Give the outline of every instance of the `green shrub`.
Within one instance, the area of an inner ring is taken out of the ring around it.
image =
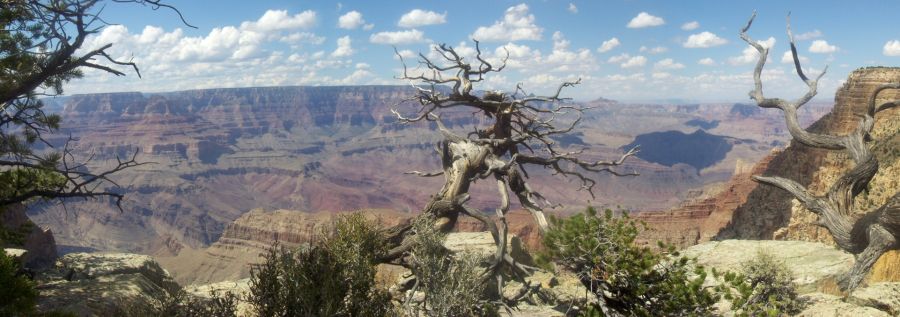
[[[375,286],[376,259],[386,252],[384,238],[378,229],[360,214],[352,214],[339,217],[331,230],[324,232],[309,246],[293,250],[277,246],[271,248],[265,256],[265,261],[251,270],[251,286],[248,300],[255,306],[258,316],[382,316],[389,313],[391,306],[388,294]]]
[[[483,316],[495,314],[495,307],[485,300],[485,286],[482,278],[485,268],[481,265],[486,261],[480,254],[470,253],[453,254],[443,246],[447,235],[434,228],[434,217],[422,216],[417,218],[413,224],[413,246],[411,252],[413,274],[417,280],[418,290],[423,292],[425,297],[421,307],[408,307],[408,314],[418,316],[420,309],[427,316]]]
[[[685,316],[708,315],[719,297],[714,291],[702,286],[706,275],[705,271],[691,260],[679,256],[674,247],[660,243],[661,252],[654,251],[649,248],[635,245],[635,239],[640,231],[646,229],[646,225],[630,218],[625,212],[621,217],[615,217],[609,209],[600,217],[594,208],[588,208],[585,212],[563,219],[553,217],[543,240],[545,248],[542,259],[551,260],[558,265],[577,274],[582,283],[612,313],[637,316]],[[585,312],[589,315],[603,315],[598,306]]]
[[[34,287],[34,283],[23,275],[19,274],[20,269],[20,265],[18,261],[0,249],[0,316],[29,316],[34,313],[36,301],[38,294]]]
[[[773,258],[768,252],[758,252],[757,256],[751,260],[743,264],[740,273],[728,272],[724,274],[724,282],[719,289],[725,294],[725,298],[732,303],[732,310],[736,316],[771,316],[792,315],[798,313],[802,309],[802,304],[799,300],[792,274],[784,263]]]
[[[230,292],[220,293],[216,292],[209,298],[200,297],[189,294],[178,284],[172,283],[164,284],[165,292],[160,296],[151,298],[150,302],[134,301],[126,305],[121,312],[113,312],[109,315],[120,315],[134,317],[168,316],[175,317],[236,317],[237,296]]]

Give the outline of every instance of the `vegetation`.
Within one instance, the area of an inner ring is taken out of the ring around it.
[[[0,316],[23,316],[33,314],[38,293],[34,288],[34,283],[24,275],[19,273],[21,268],[18,261],[1,250],[0,251]]]
[[[407,310],[410,315],[418,316],[421,310],[427,316],[484,316],[496,313],[494,305],[485,300],[485,286],[482,277],[486,270],[480,265],[486,261],[482,255],[472,253],[452,254],[443,246],[447,235],[434,228],[435,217],[421,217],[415,219],[413,226],[415,244],[411,251],[412,263],[411,267],[416,280],[416,285],[409,294],[407,300]],[[424,299],[420,306],[410,304],[411,298],[418,291],[423,291]]]
[[[143,303],[137,302],[131,303],[125,307],[124,311],[117,315],[122,315],[136,317],[166,316],[179,317],[232,317],[237,316],[236,311],[237,296],[230,292],[220,293],[213,293],[210,298],[204,298],[188,294],[183,288],[173,283],[160,298],[153,298],[153,301],[149,303]]]
[[[577,274],[581,282],[599,301],[587,314],[649,316],[687,316],[708,315],[718,299],[716,292],[702,285],[707,275],[703,268],[674,251],[674,247],[660,244],[661,252],[652,251],[649,247],[635,245],[635,239],[640,231],[646,229],[646,225],[633,219],[625,213],[620,217],[615,217],[610,209],[599,216],[594,208],[588,208],[585,212],[563,219],[551,218],[550,227],[544,236],[545,251],[543,258]]]
[[[736,316],[781,316],[786,314],[791,315],[798,313],[802,306],[797,297],[796,287],[793,281],[793,275],[784,263],[773,258],[769,253],[759,252],[755,258],[742,265],[741,273],[728,272],[724,274],[724,282],[718,289],[724,293],[724,298],[731,301],[732,309]]]
[[[254,305],[259,316],[385,316],[393,310],[387,292],[375,286],[376,259],[384,254],[386,245],[381,232],[360,213],[338,217],[331,230],[322,232],[319,237],[308,246],[295,250],[274,246],[265,256],[265,262],[251,270],[251,287],[248,301]]]

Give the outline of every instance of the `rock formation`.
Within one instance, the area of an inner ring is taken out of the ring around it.
[[[4,241],[0,240],[0,247],[8,248],[9,247],[21,249],[25,252],[21,256],[20,260],[25,267],[31,269],[41,269],[52,266],[57,257],[57,251],[54,236],[50,229],[42,228],[36,225],[30,220],[26,214],[25,207],[19,204],[15,204],[4,208],[0,207],[0,230],[3,230],[10,235],[13,241]]]
[[[61,257],[53,269],[40,275],[37,289],[39,290],[38,311],[55,311],[71,313],[77,316],[110,316],[126,314],[132,307],[155,304],[171,290],[177,288],[177,284],[169,276],[151,257],[144,255],[117,253],[106,254],[86,253],[73,253]]]
[[[834,244],[826,230],[814,225],[815,215],[805,210],[787,193],[771,186],[759,186],[750,193],[746,203],[734,209],[732,221],[718,234],[719,238],[764,239],[781,239],[815,241]],[[810,130],[814,132],[837,134],[846,134],[853,128],[858,120],[855,114],[864,112],[868,98],[878,85],[900,82],[900,68],[874,67],[859,69],[851,73],[843,87],[836,92],[834,110],[813,125]],[[846,160],[841,153],[810,148],[798,143],[793,142],[784,152],[773,158],[762,175],[784,177],[795,180],[818,194],[824,192],[843,171],[847,170]],[[880,115],[872,135],[874,139],[873,152],[879,161],[881,168],[869,185],[867,193],[858,197],[855,203],[860,211],[882,204],[900,189],[900,156],[897,151],[900,146],[900,109],[893,108]],[[900,252],[894,251],[883,255],[874,267],[870,281],[888,280],[900,282]],[[887,91],[880,95],[879,100],[897,99],[900,93]]]
[[[798,316],[895,316],[900,313],[900,282],[887,282],[875,283],[855,290],[849,294],[841,294],[836,281],[853,267],[853,255],[818,242],[792,241],[775,241],[725,240],[704,243],[684,249],[682,255],[697,258],[697,264],[704,266],[708,271],[715,269],[720,272],[729,270],[738,271],[743,263],[753,258],[759,252],[769,253],[775,260],[784,262],[793,275],[795,284],[801,300],[806,302],[804,309]],[[707,279],[708,286],[718,282],[710,275]]]
[[[409,94],[412,88],[396,86],[345,86],[341,87],[275,87],[197,90],[155,94],[125,93],[79,95],[53,101],[64,106],[61,136],[70,134],[80,140],[75,154],[94,155],[91,168],[101,167],[116,156],[140,150],[139,160],[157,163],[124,172],[117,179],[127,194],[123,214],[104,201],[70,202],[65,210],[57,204],[32,204],[29,215],[40,225],[51,227],[62,250],[122,250],[158,254],[182,247],[201,248],[217,241],[230,223],[248,210],[256,208],[319,211],[329,212],[367,208],[418,211],[429,198],[426,189],[438,186],[437,181],[402,174],[410,169],[431,170],[439,166],[431,154],[437,135],[428,124],[406,126],[397,124],[388,107]],[[774,130],[779,116],[762,114],[734,115],[731,104],[688,105],[624,105],[606,100],[589,103],[597,108],[586,114],[580,134],[557,141],[575,149],[587,146],[588,158],[609,159],[621,155],[620,147],[633,141],[636,135],[671,130],[692,133],[698,129],[686,123],[698,119],[720,121],[706,132],[730,138],[731,149],[720,162],[701,170],[685,164],[667,166],[636,159],[625,169],[635,169],[643,175],[637,178],[601,180],[607,185],[596,190],[596,200],[539,169],[531,172],[534,184],[554,202],[571,206],[563,211],[577,211],[587,204],[634,210],[666,210],[708,184],[728,180],[737,160],[755,161],[767,154],[772,144],[787,140],[785,132]],[[443,121],[452,129],[462,129],[475,123],[469,113],[451,113]],[[473,196],[472,205],[493,208],[499,203],[494,195]],[[818,105],[803,109],[802,121],[810,122],[826,108]],[[476,183],[491,192],[493,184]]]

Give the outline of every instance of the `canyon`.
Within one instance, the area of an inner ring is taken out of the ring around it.
[[[201,251],[227,238],[232,225],[251,210],[293,210],[303,216],[366,209],[386,210],[404,217],[414,214],[440,186],[440,180],[403,174],[411,170],[431,171],[440,166],[432,148],[440,138],[433,124],[399,124],[390,110],[410,111],[401,101],[412,92],[409,86],[341,86],[335,87],[267,87],[197,90],[162,93],[121,93],[78,95],[48,101],[63,117],[62,129],[51,142],[60,148],[71,135],[76,158],[91,158],[87,166],[97,171],[137,151],[139,161],[152,163],[121,172],[116,178],[126,196],[122,212],[108,201],[99,200],[31,203],[28,214],[37,224],[51,229],[62,253],[97,250],[137,252],[166,258]],[[630,211],[661,223],[674,223],[685,216],[666,212],[684,201],[708,198],[728,185],[735,172],[763,158],[789,140],[779,114],[759,111],[738,103],[671,105],[626,104],[604,99],[583,103],[591,108],[576,131],[557,142],[572,150],[584,149],[587,159],[613,159],[636,140],[647,140],[646,153],[697,153],[701,156],[678,162],[665,162],[646,156],[629,160],[623,170],[641,173],[638,177],[599,176],[594,198],[566,179],[542,170],[529,171],[534,188],[562,207],[549,211],[562,216],[589,206]],[[500,203],[492,184],[479,182],[473,190],[473,206],[488,210]],[[469,131],[478,124],[469,113],[450,111],[442,118],[452,130]],[[808,125],[829,110],[830,103],[817,103],[801,110],[801,120]],[[701,135],[703,142],[654,140],[657,132],[665,132],[680,140]],[[705,156],[708,144],[714,144],[720,149]],[[537,244],[537,238],[524,236],[525,244]],[[522,230],[535,230],[522,223]]]

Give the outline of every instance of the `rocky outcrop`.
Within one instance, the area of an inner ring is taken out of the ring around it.
[[[165,270],[160,267],[151,257],[144,255],[117,253],[106,254],[86,253],[71,253],[60,258],[53,270],[41,274],[37,288],[40,293],[38,304],[38,311],[55,311],[71,313],[77,316],[105,316],[124,315],[134,308],[155,305],[171,291],[178,287]]]
[[[57,251],[54,237],[52,231],[46,228],[42,228],[36,225],[30,220],[26,214],[24,206],[17,204],[4,207],[0,207],[0,229],[8,233],[12,241],[0,241],[7,245],[0,245],[0,247],[11,247],[21,249],[25,252],[20,256],[20,260],[26,268],[39,270],[51,266],[57,258]]]
[[[634,217],[647,223],[650,229],[641,232],[638,241],[650,245],[655,245],[655,241],[662,241],[680,247],[686,247],[714,239],[718,233],[732,221],[734,211],[747,202],[750,193],[758,188],[758,183],[752,180],[752,175],[757,175],[765,171],[773,158],[780,154],[781,150],[773,150],[773,152],[752,166],[741,162],[736,163],[734,174],[730,180],[719,188],[710,190],[711,194],[699,193],[708,197],[701,197],[684,202],[679,206],[666,211],[644,212],[640,213]]]
[[[697,260],[697,264],[704,266],[707,271],[714,269],[720,272],[729,271],[739,271],[742,264],[753,258],[760,252],[764,252],[772,256],[775,260],[783,262],[792,273],[798,293],[805,306],[799,316],[896,316],[900,310],[900,283],[875,283],[856,289],[850,294],[842,294],[836,284],[837,279],[850,270],[853,265],[853,255],[818,242],[794,241],[779,241],[725,240],[702,243],[685,249],[680,254]],[[719,282],[710,274],[706,284],[713,285]]]
[[[730,223],[718,234],[719,238],[766,239],[784,239],[822,242],[833,245],[830,234],[824,229],[815,225],[816,216],[803,208],[786,192],[771,186],[759,186],[750,193],[746,203],[735,209]],[[792,141],[790,146],[772,160],[762,175],[780,176],[794,180],[807,187],[816,195],[823,194],[839,176],[848,169],[847,160],[841,152],[813,149]],[[858,122],[858,115],[866,110],[868,99],[874,89],[882,84],[900,82],[900,68],[871,67],[855,70],[848,78],[842,88],[837,91],[833,110],[809,128],[814,132],[840,135],[848,133]],[[879,159],[880,169],[869,185],[867,193],[857,198],[855,210],[867,211],[879,206],[900,190],[900,157],[897,153],[900,143],[900,109],[895,108],[880,113],[873,131],[873,153]],[[872,280],[900,281],[900,252],[894,251],[884,254],[874,266]],[[900,98],[900,92],[888,90],[879,95],[880,102]]]

